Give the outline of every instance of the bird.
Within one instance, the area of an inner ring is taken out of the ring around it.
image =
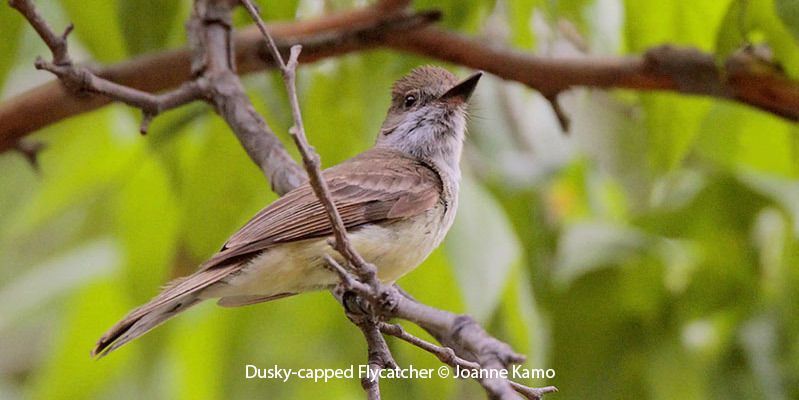
[[[460,81],[448,70],[435,66],[416,67],[394,83],[391,89],[391,104],[373,147],[350,159],[322,171],[333,201],[346,227],[351,244],[364,259],[376,266],[378,278],[389,285],[415,268],[441,243],[454,220],[457,208],[460,177],[460,163],[468,116],[468,102],[483,72],[478,72]],[[333,288],[341,279],[326,266],[325,255],[342,262],[342,257],[328,244],[334,233],[328,215],[309,183],[305,182],[264,208],[228,239],[219,251],[199,266],[194,274],[171,281],[153,299],[128,313],[99,339],[91,352],[92,357],[102,357],[202,301],[218,298],[217,304],[224,307],[237,307],[269,301],[306,292]]]

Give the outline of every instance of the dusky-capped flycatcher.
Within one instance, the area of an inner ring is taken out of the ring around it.
[[[449,71],[436,67],[427,66],[415,69],[393,85],[391,105],[374,147],[349,160],[325,170],[323,174],[355,250],[378,268],[378,278],[389,284],[416,267],[440,244],[453,222],[457,206],[460,172],[459,167],[466,125],[467,102],[482,74],[477,73],[460,82]],[[221,250],[200,266],[196,273],[171,282],[154,299],[132,311],[102,336],[92,351],[92,355],[103,355],[138,337],[177,314],[206,299],[219,298],[218,305],[229,307],[253,304],[309,291],[332,288],[338,281],[338,276],[327,268],[323,257],[326,253],[341,261],[341,256],[327,243],[333,232],[327,214],[309,184],[305,183],[264,208],[226,242]]]

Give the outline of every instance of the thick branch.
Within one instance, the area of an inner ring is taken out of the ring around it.
[[[303,64],[324,58],[377,46],[384,41],[385,35],[396,35],[430,23],[441,17],[437,12],[410,13],[373,6],[300,22],[270,24],[269,30],[274,36],[281,53],[286,54],[291,44],[301,44],[304,50],[299,60]],[[112,99],[97,95],[75,96],[58,81],[53,81],[27,91],[0,104],[0,152],[12,149],[17,141],[26,135],[63,119],[99,108],[110,103]],[[191,53],[189,49],[181,49],[143,56],[95,71],[95,75],[126,87],[152,93],[174,88],[193,78],[191,71]],[[235,34],[234,38],[235,62],[238,73],[249,73],[274,67],[273,60],[257,28],[253,27]]]
[[[8,4],[17,9],[29,22],[51,50],[53,57],[53,62],[48,62],[40,57],[36,59],[34,64],[37,69],[49,71],[58,77],[64,89],[75,95],[94,93],[102,95],[111,100],[122,102],[142,110],[144,115],[140,131],[144,133],[151,119],[162,112],[191,102],[200,99],[202,95],[202,90],[199,83],[191,81],[182,84],[179,88],[161,95],[155,95],[135,89],[127,87],[99,77],[87,68],[80,66],[73,65],[68,52],[67,37],[73,28],[70,24],[62,35],[57,35],[38,13],[31,1],[27,0],[14,0]]]
[[[378,280],[376,267],[366,262],[352,246],[347,235],[344,223],[333,201],[326,181],[322,175],[319,156],[309,144],[305,133],[296,86],[296,70],[302,46],[296,45],[291,47],[289,59],[285,63],[278,48],[257,11],[249,0],[242,0],[242,3],[251,15],[267,42],[268,47],[282,74],[291,107],[294,124],[290,130],[291,135],[301,155],[311,185],[320,203],[322,203],[328,215],[333,231],[335,240],[334,247],[357,273],[363,283],[368,285],[376,292],[380,284]],[[378,327],[377,322],[373,315],[364,314],[350,318],[361,330],[367,342],[369,366],[376,378],[380,369],[397,366]],[[381,398],[378,379],[367,378],[362,380],[362,385],[370,400],[377,400]],[[343,286],[353,281],[342,277]]]
[[[479,363],[467,360],[458,356],[451,348],[438,346],[410,334],[404,330],[401,326],[396,324],[380,323],[379,327],[381,332],[394,336],[407,342],[436,356],[442,362],[454,368],[459,367],[463,369],[478,370],[483,369]],[[557,388],[551,386],[540,388],[531,388],[520,384],[514,381],[509,381],[510,386],[518,393],[522,395],[529,400],[539,400],[547,393],[557,392]]]
[[[234,45],[232,38],[232,24],[230,18],[230,3],[225,1],[196,1],[192,17],[187,26],[190,45],[193,55],[191,65],[192,75],[208,81],[208,99],[220,116],[227,122],[254,163],[260,167],[275,192],[282,195],[302,183],[306,178],[305,173],[291,158],[282,144],[261,116],[255,111],[235,70]]]
[[[378,5],[300,22],[271,24],[269,28],[283,54],[289,49],[287,43],[302,44],[304,50],[299,62],[310,62],[323,58],[376,47],[382,45],[484,70],[506,79],[520,82],[551,97],[574,86],[621,88],[644,91],[663,90],[711,96],[738,101],[791,120],[799,120],[799,82],[789,79],[776,68],[764,68],[762,63],[740,57],[732,57],[724,67],[716,66],[711,55],[689,49],[664,46],[655,48],[640,57],[580,57],[555,59],[536,56],[489,44],[454,33],[435,28],[415,29],[437,18],[436,14],[410,14],[386,11],[384,3],[406,3],[402,1],[383,2]],[[17,140],[34,131],[62,119],[101,107],[111,101],[105,97],[91,96],[80,98],[73,96],[57,82],[50,82],[20,95],[0,105],[0,151],[11,149]],[[97,71],[96,75],[125,86],[148,92],[156,92],[176,87],[190,78],[189,70],[190,56],[186,49],[145,56]],[[240,73],[248,73],[274,66],[256,26],[235,35],[236,60]],[[48,44],[57,43],[57,35],[49,35]],[[14,0],[13,4],[27,3]]]
[[[443,345],[452,349],[462,357],[478,363],[482,369],[507,369],[510,365],[524,362],[525,357],[513,351],[510,346],[487,333],[475,320],[468,316],[454,314],[450,312],[434,308],[418,302],[403,293],[393,298],[394,306],[389,317],[404,319],[415,323],[424,329],[434,337]],[[501,397],[508,393],[512,387],[508,380],[500,379],[484,379],[479,382],[490,393],[494,393],[497,397]]]
[[[661,90],[718,97],[738,101],[794,121],[799,120],[799,82],[790,79],[776,68],[764,68],[762,63],[737,59],[727,63],[726,68],[717,66],[712,55],[690,48],[663,46],[652,48],[642,56],[547,58],[488,44],[456,33],[430,27],[404,35],[386,37],[386,44],[393,48],[444,60],[489,72],[503,78],[520,82],[550,97],[576,86],[607,88],[620,88],[644,91]]]
[[[230,9],[235,2],[231,0],[197,0],[188,28],[192,54],[190,66],[192,79],[175,91],[162,95],[154,95],[97,76],[90,71],[70,64],[64,36],[54,35],[28,2],[17,3],[51,48],[58,63],[38,62],[40,66],[58,75],[63,82],[74,90],[98,93],[144,109],[146,122],[159,112],[199,97],[209,101],[232,128],[251,157],[270,179],[276,192],[283,193],[298,185],[305,177],[301,169],[293,162],[266,123],[254,110],[235,72],[236,62],[230,22]],[[270,40],[271,59],[276,61],[284,75],[295,123],[291,133],[301,153],[313,187],[328,213],[335,232],[335,246],[357,275],[357,279],[348,278],[350,272],[339,266],[332,259],[328,260],[342,278],[342,284],[370,301],[370,312],[353,321],[361,328],[369,346],[369,364],[374,369],[395,367],[394,362],[379,329],[379,318],[399,317],[417,323],[459,354],[461,358],[486,369],[502,369],[523,359],[506,344],[488,335],[474,320],[419,304],[392,287],[382,285],[376,278],[376,267],[365,262],[351,246],[337,210],[331,199],[320,171],[318,157],[308,144],[304,134],[295,85],[296,69],[300,54],[300,46],[292,47],[289,61],[284,63],[278,47]],[[514,389],[519,391],[519,385],[503,379],[482,379],[481,383],[493,398],[512,398]],[[372,15],[352,13],[349,17],[360,15],[365,21],[391,14],[391,8],[405,5],[406,1],[384,1],[371,8]],[[381,22],[420,23],[427,19],[400,13]],[[373,399],[380,395],[377,385],[366,382],[365,388]],[[333,20],[321,20],[316,28],[344,22]],[[262,34],[269,38],[268,32],[251,8]],[[321,42],[330,43],[331,38],[317,38]],[[360,20],[350,17],[349,22]]]

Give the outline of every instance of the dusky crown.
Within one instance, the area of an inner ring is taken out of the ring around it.
[[[392,98],[395,102],[403,99],[407,93],[414,91],[420,91],[424,95],[431,97],[438,97],[454,86],[458,81],[457,77],[445,69],[435,66],[427,66],[417,67],[395,83],[392,88]]]

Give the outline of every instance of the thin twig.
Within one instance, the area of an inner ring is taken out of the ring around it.
[[[398,12],[394,10],[384,11],[376,5],[308,20],[289,23],[270,24],[270,28],[282,53],[288,53],[289,43],[303,44],[303,52],[299,61],[305,63],[378,46],[386,35],[398,35],[426,25],[440,18],[440,13],[427,11],[419,12]],[[78,97],[58,81],[46,83],[14,97],[0,104],[0,152],[13,148],[16,141],[28,134],[65,118],[87,112],[109,104],[113,99],[91,93]],[[195,78],[190,71],[191,60],[196,58],[187,48],[146,55],[94,71],[94,75],[128,87],[151,93],[167,90]],[[238,74],[243,74],[275,67],[270,52],[264,48],[264,41],[256,26],[252,29],[236,32],[232,37],[233,45],[230,50],[235,56]],[[290,167],[288,172],[300,172],[300,179],[280,179],[286,174],[276,171],[277,162],[265,167],[264,162],[257,154],[253,161],[262,168],[272,183],[273,174],[283,182],[299,184],[306,179],[301,168]],[[265,154],[273,153],[280,162],[284,161],[277,147],[279,143],[276,138],[265,141],[266,146],[260,146]],[[282,184],[274,186],[278,193],[284,193]],[[292,165],[290,158],[285,157],[286,165]]]
[[[713,56],[693,49],[668,46],[655,47],[638,56],[586,56],[563,58],[550,58],[517,51],[445,30],[433,28],[420,29],[441,16],[434,13],[407,13],[402,10],[408,1],[385,0],[376,5],[329,15],[316,19],[269,26],[282,48],[285,42],[304,43],[302,62],[311,62],[319,59],[382,46],[429,57],[486,71],[502,78],[519,82],[543,93],[559,93],[577,86],[604,88],[619,88],[643,91],[657,90],[708,96],[740,102],[792,121],[799,121],[799,81],[790,78],[778,68],[769,67],[758,61],[734,55],[723,64],[717,63]],[[68,117],[93,110],[105,105],[110,101],[96,98],[79,101],[60,85],[47,83],[12,98],[0,105],[0,151],[11,150],[18,139],[36,130]],[[187,50],[177,50],[148,55],[100,70],[95,74],[127,86],[150,92],[159,92],[179,85],[190,77],[186,67],[191,57]],[[237,32],[235,51],[240,73],[249,73],[273,67],[275,63],[264,49],[260,28],[254,27]],[[48,35],[47,44],[57,44],[59,35]],[[12,5],[27,4],[27,1],[13,0]],[[42,24],[32,24],[38,30]]]
[[[230,19],[232,2],[228,0],[197,0],[187,29],[192,49],[192,79],[173,92],[155,95],[98,76],[91,71],[72,66],[66,48],[65,35],[59,36],[52,33],[29,1],[17,0],[11,4],[23,11],[54,53],[53,63],[40,61],[40,66],[58,74],[65,86],[74,86],[69,99],[75,98],[74,93],[90,91],[112,96],[114,100],[127,102],[144,110],[143,130],[154,115],[166,109],[176,107],[196,95],[211,103],[232,129],[253,161],[259,165],[277,193],[282,194],[299,185],[305,178],[305,173],[290,157],[263,119],[253,108],[235,71],[236,54]],[[523,359],[506,344],[492,337],[472,319],[427,306],[405,296],[395,287],[386,287],[378,282],[374,266],[368,264],[352,249],[336,209],[329,197],[319,169],[318,157],[307,143],[302,125],[295,84],[297,64],[300,56],[300,47],[294,46],[287,64],[280,61],[290,95],[295,124],[291,132],[302,153],[305,165],[311,172],[310,177],[317,195],[326,206],[337,234],[334,245],[357,275],[357,280],[331,257],[326,261],[341,278],[343,286],[372,302],[370,312],[362,315],[348,314],[361,329],[370,348],[369,358],[371,367],[390,368],[396,366],[378,328],[378,315],[385,318],[399,317],[414,322],[432,334],[444,345],[452,348],[461,357],[472,358],[484,368],[504,368]],[[408,1],[384,1],[372,8],[312,23],[302,28],[311,31],[324,29],[336,24],[349,28],[347,35],[362,41],[365,32],[374,32],[374,38],[359,43],[379,43],[389,29],[386,21],[396,21],[409,29],[430,20],[428,16],[396,14]],[[488,392],[502,397],[508,392],[503,389],[509,382],[481,382]],[[1,149],[11,137],[15,142],[23,135],[14,130],[2,130]],[[175,65],[184,65],[188,62],[166,62],[166,58],[154,57],[159,62],[161,75]],[[141,80],[151,90],[163,89],[146,76]],[[99,107],[103,102],[82,100],[90,108],[78,108],[84,110]],[[20,103],[12,103],[11,115],[17,115],[13,110],[25,109]],[[368,387],[371,396],[379,395],[378,385]],[[253,71],[252,61],[245,58],[243,62]],[[264,63],[267,57],[259,54],[257,62]],[[1,129],[10,119],[0,118]],[[335,39],[321,39],[322,43],[335,43]],[[280,54],[273,45],[270,50],[274,56]],[[353,44],[345,42],[343,48],[353,49]],[[268,33],[261,22],[259,30]],[[0,106],[0,117],[6,115]]]
[[[361,319],[353,321],[359,328],[362,332],[367,342],[368,358],[368,363],[371,373],[371,377],[364,377],[361,382],[369,400],[376,399],[380,399],[379,378],[379,372],[383,369],[396,369],[397,365],[392,356],[376,322],[367,315],[363,315]]]
[[[207,97],[209,102],[230,127],[253,162],[258,165],[274,191],[281,196],[305,181],[307,176],[301,167],[295,163],[283,145],[260,114],[256,110],[248,97],[235,69],[235,44],[232,38],[231,5],[229,1],[206,0],[196,0],[192,16],[187,27],[190,46],[192,50],[191,74],[207,80]]]
[[[363,282],[376,289],[379,284],[375,267],[364,260],[353,248],[346,234],[346,228],[340,215],[331,198],[327,183],[322,176],[319,157],[307,140],[302,119],[296,88],[296,69],[302,47],[298,45],[292,46],[288,62],[284,61],[274,41],[257,11],[249,0],[242,0],[242,3],[255,21],[261,32],[266,38],[268,47],[284,78],[284,82],[288,95],[294,123],[289,131],[301,155],[313,189],[328,214],[333,230],[335,240],[334,247],[354,269]]]
[[[570,120],[563,110],[559,102],[558,94],[553,94],[551,95],[544,95],[545,98],[549,103],[558,121],[561,128],[564,133],[568,133],[570,125]]]
[[[333,201],[326,181],[322,175],[319,156],[307,141],[296,88],[296,70],[302,45],[291,46],[289,60],[285,62],[258,12],[249,0],[240,0],[255,21],[259,29],[264,36],[273,58],[281,71],[288,96],[294,123],[289,131],[300,153],[312,187],[319,201],[323,204],[332,226],[335,240],[334,247],[354,270],[365,284],[371,287],[374,293],[378,293],[379,284],[375,266],[368,263],[355,251],[349,240],[344,223]],[[376,318],[372,315],[364,315],[353,320],[361,330],[367,342],[369,366],[375,378],[381,369],[397,367],[388,347],[377,326]],[[379,380],[369,378],[362,380],[362,385],[370,400],[380,399]],[[342,284],[350,283],[355,280],[342,278]],[[328,259],[329,264],[335,267],[337,263],[331,263]]]
[[[60,35],[55,34],[54,32],[40,15],[36,9],[33,3],[27,0],[9,0],[9,5],[13,8],[17,9],[29,22],[52,52],[54,63],[58,65],[67,65],[72,64],[67,48],[67,37],[75,27],[71,24],[66,27],[64,32]]]
[[[36,172],[40,172],[39,158],[39,154],[46,146],[44,143],[37,141],[20,140],[22,141],[17,142],[15,149],[22,154],[25,159],[32,167]]]
[[[338,275],[339,279],[347,289],[351,290],[360,295],[366,296],[370,295],[372,291],[370,287],[353,278],[350,272],[348,271],[330,255],[326,254],[323,257],[330,269]]]
[[[140,133],[145,133],[151,120],[160,113],[200,99],[203,95],[203,91],[198,83],[193,81],[186,82],[176,89],[160,95],[156,95],[115,83],[111,81],[97,76],[89,69],[82,66],[74,65],[68,53],[67,36],[74,29],[71,23],[62,35],[57,35],[39,14],[31,1],[27,0],[12,0],[9,4],[19,11],[30,23],[52,52],[53,61],[49,62],[38,56],[34,64],[37,69],[49,71],[58,77],[65,86],[74,93],[83,93],[87,92],[101,94],[112,100],[119,101],[142,110],[144,115],[140,129]]]
[[[459,367],[463,369],[478,370],[482,369],[482,366],[476,362],[467,360],[460,357],[450,348],[439,346],[410,334],[397,324],[392,324],[381,322],[379,326],[381,332],[394,336],[407,342],[436,356],[442,362],[454,368]],[[549,386],[541,388],[534,388],[526,386],[509,379],[509,383],[514,390],[529,400],[540,400],[544,394],[557,392],[557,388],[553,386]]]

